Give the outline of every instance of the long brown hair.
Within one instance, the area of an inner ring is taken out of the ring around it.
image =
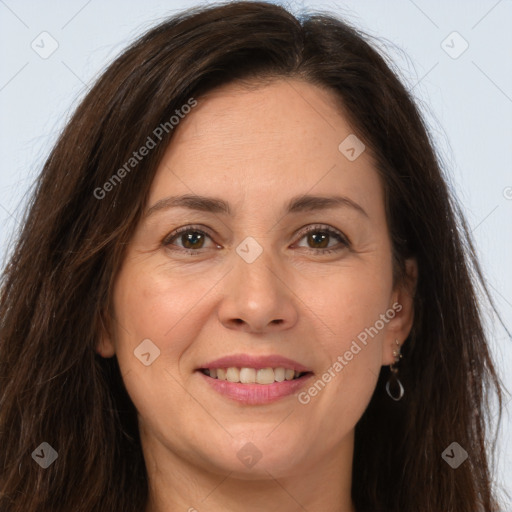
[[[168,121],[177,109],[216,87],[234,81],[299,78],[335,92],[357,135],[373,152],[384,184],[385,202],[393,250],[395,283],[405,278],[404,259],[416,255],[419,269],[413,329],[404,345],[399,377],[407,391],[401,402],[392,402],[383,390],[390,370],[383,366],[373,398],[356,427],[352,496],[358,512],[470,512],[499,510],[486,443],[490,424],[489,397],[493,390],[502,409],[502,386],[490,355],[475,285],[480,284],[494,310],[461,209],[449,191],[434,148],[413,99],[382,57],[359,31],[326,13],[318,12],[297,18],[283,8],[271,3],[242,1],[186,10],[148,31],[123,52],[97,80],[66,126],[40,173],[13,252],[2,276],[0,304],[0,510],[7,512],[114,511],[141,512],[148,497],[148,483],[138,432],[136,411],[126,392],[116,358],[103,359],[94,350],[102,326],[108,328],[112,314],[112,287],[126,247],[145,207],[153,176],[173,133]],[[117,182],[111,180],[156,129],[167,122],[154,148]],[[468,452],[469,458],[455,470],[443,460],[442,453],[454,440]],[[30,456],[45,441],[58,452],[58,459],[44,470]]]

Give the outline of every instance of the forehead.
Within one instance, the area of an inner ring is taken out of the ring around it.
[[[329,194],[336,192],[359,197],[363,202],[365,198],[381,194],[380,182],[369,151],[364,151],[352,162],[338,147],[348,137],[354,137],[353,129],[344,115],[336,97],[333,92],[299,80],[285,79],[246,89],[238,84],[230,84],[217,89],[197,99],[198,105],[179,123],[155,177],[150,194],[152,201],[158,200],[170,193],[213,195],[224,195],[228,200],[243,197],[264,206],[269,198],[278,194],[289,196],[310,192]]]
[[[287,79],[274,81],[269,84],[247,88],[235,83],[217,89],[198,99],[198,106],[180,124],[171,145],[179,152],[179,146],[185,144],[203,153],[214,151],[226,156],[235,156],[237,160],[245,155],[265,160],[277,158],[281,159],[293,154],[307,155],[301,148],[309,149],[310,159],[317,160],[319,151],[328,151],[331,155],[337,151],[337,139],[345,132],[347,136],[351,131],[347,121],[342,117],[334,94],[311,84],[296,80]],[[318,151],[311,151],[315,146]]]

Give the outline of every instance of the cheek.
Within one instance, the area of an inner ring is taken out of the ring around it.
[[[366,296],[364,291],[360,296],[355,295],[351,301],[347,301],[345,296],[339,297],[338,304],[346,306],[337,316],[331,315],[332,324],[336,335],[323,340],[323,348],[328,357],[325,367],[311,386],[301,398],[301,403],[307,403],[318,411],[318,417],[322,418],[322,429],[337,436],[342,437],[353,429],[365,411],[375,390],[382,363],[382,341],[385,327],[380,330],[374,326],[384,312],[382,300],[374,295]]]
[[[171,274],[168,265],[127,265],[119,275],[114,294],[114,305],[117,322],[115,349],[127,391],[141,416],[155,422],[165,422],[173,410],[175,415],[190,398],[183,388],[191,376],[191,368],[183,366],[186,356],[194,347],[194,343],[208,319],[208,299],[213,287],[222,277],[213,272],[208,276],[187,275],[174,269]]]
[[[181,407],[190,399],[183,386],[186,376],[181,373],[180,362],[182,356],[197,336],[201,324],[197,320],[197,316],[195,306],[208,289],[197,288],[197,283],[186,283],[185,280],[171,279],[160,271],[134,267],[126,269],[119,277],[114,294],[114,304],[117,324],[115,344],[116,353],[126,389],[141,418],[148,424],[161,426],[162,431],[179,431],[179,422],[175,419]]]
[[[119,277],[114,297],[114,305],[119,326],[117,350],[121,352],[134,349],[143,340],[148,338],[160,348],[162,357],[168,358],[171,365],[176,363],[175,358],[169,358],[171,352],[175,353],[180,351],[187,340],[193,339],[194,329],[199,327],[198,321],[192,321],[198,304],[211,287],[209,281],[183,277],[170,276],[164,267],[158,268],[134,267]]]
[[[325,393],[325,402],[339,414],[337,418],[344,418],[348,425],[353,424],[365,410],[374,391],[382,363],[382,343],[388,323],[393,317],[394,310],[390,312],[388,307],[391,288],[391,281],[384,269],[376,267],[374,272],[362,274],[355,271],[341,273],[338,279],[331,279],[329,296],[322,304],[318,304],[324,322],[329,328],[329,335],[323,338],[322,344],[329,360],[323,374],[319,376],[328,390],[326,394],[323,390],[318,395]],[[318,388],[323,388],[321,383]]]
[[[363,342],[365,341],[365,332],[368,339],[380,339],[385,330],[386,323],[380,321],[382,315],[386,313],[392,291],[391,273],[384,266],[380,265],[346,268],[335,275],[330,276],[328,289],[323,290],[322,297],[316,305],[322,317],[330,328],[331,334],[330,338],[336,339],[332,347],[338,350],[348,350],[351,340],[358,338]],[[378,332],[371,328],[376,325]],[[371,329],[372,336],[367,332]]]

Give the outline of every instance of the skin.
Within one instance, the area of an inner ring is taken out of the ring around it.
[[[148,207],[171,195],[195,194],[222,198],[230,204],[234,216],[176,208],[160,210],[141,221],[129,245],[114,288],[114,329],[100,337],[97,349],[104,357],[117,356],[127,390],[138,411],[142,445],[150,483],[150,498],[145,512],[210,511],[296,511],[356,512],[350,495],[355,426],[372,398],[381,366],[392,364],[396,338],[402,345],[413,323],[412,296],[417,273],[416,261],[407,261],[411,284],[393,287],[391,247],[384,207],[383,190],[368,148],[351,162],[337,148],[352,130],[330,92],[298,80],[279,80],[249,90],[232,83],[198,99],[198,106],[182,120],[153,180]],[[195,370],[208,361],[233,353],[280,354],[306,365],[319,377],[349,348],[360,332],[371,326],[397,302],[403,307],[353,358],[308,404],[300,404],[294,394],[267,405],[242,405],[213,391]],[[285,215],[284,206],[291,197],[304,194],[348,196],[367,212],[368,218],[351,208],[336,208]],[[191,244],[180,234],[167,247],[162,243],[175,229],[192,224],[210,235]],[[137,346],[148,337],[160,349],[160,356],[147,367],[133,354]],[[248,235],[258,241],[263,253],[249,264],[235,250]],[[261,453],[261,459],[251,468],[241,463],[236,453],[250,441]],[[348,249],[332,234],[324,244],[318,236],[326,226],[339,231],[351,241]],[[320,223],[316,238],[301,234],[302,229]],[[191,247],[200,255],[189,255],[182,251]],[[322,254],[324,246],[340,250]]]

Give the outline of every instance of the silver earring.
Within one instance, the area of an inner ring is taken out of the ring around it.
[[[398,401],[404,396],[404,389],[402,384],[398,378],[398,368],[395,367],[395,364],[402,358],[402,354],[400,352],[400,347],[398,339],[395,340],[397,346],[397,350],[393,350],[393,355],[395,360],[390,366],[391,375],[389,379],[386,384],[386,392],[393,400]],[[390,391],[390,387],[395,381],[398,386],[399,390],[398,396],[394,396]]]

